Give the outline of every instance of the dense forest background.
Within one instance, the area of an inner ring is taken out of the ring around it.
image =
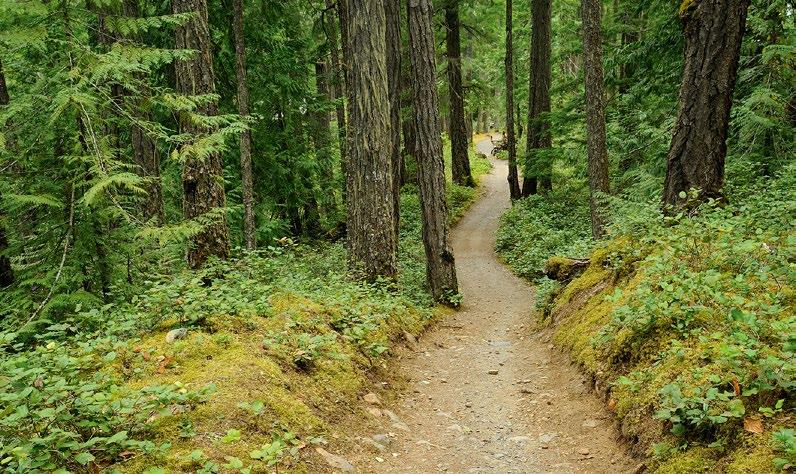
[[[717,193],[664,192],[684,79],[684,19],[705,0],[512,1],[512,35],[507,36],[506,1],[433,1],[394,2],[281,0],[63,0],[3,1],[0,5],[0,345],[1,352],[0,463],[11,472],[98,469],[127,462],[133,471],[167,463],[166,444],[154,441],[144,415],[168,407],[201,405],[213,389],[183,388],[177,378],[149,388],[142,380],[165,371],[174,357],[187,363],[197,354],[167,355],[151,368],[146,344],[158,345],[145,334],[188,327],[207,336],[211,349],[238,355],[264,343],[273,359],[303,374],[330,361],[329,379],[355,379],[374,367],[405,328],[418,331],[432,319],[434,301],[455,307],[461,300],[447,242],[448,229],[475,198],[478,179],[491,165],[470,148],[473,134],[508,134],[503,154],[520,169],[507,184],[517,198],[500,231],[497,249],[514,271],[538,284],[538,312],[547,318],[567,285],[544,271],[549,256],[585,258],[607,241],[611,250],[603,262],[623,278],[647,267],[646,282],[618,292],[609,325],[592,335],[606,347],[619,392],[636,393],[649,383],[641,407],[654,407],[667,432],[642,443],[663,461],[692,445],[723,449],[741,445],[724,427],[745,424],[736,399],[779,424],[764,448],[780,469],[796,462],[791,396],[794,389],[794,223],[796,178],[796,6],[789,0],[711,2],[744,5],[745,21],[735,84]],[[259,461],[287,462],[295,433],[320,431],[321,422],[310,416],[263,429],[231,457],[247,459],[250,446],[261,447]],[[665,363],[658,352],[681,358],[707,347],[722,352],[723,362],[675,387],[673,371],[653,384],[631,368]],[[589,83],[605,87],[595,96],[604,105],[604,179],[595,183],[592,101],[587,90]],[[599,357],[575,338],[562,342],[596,373]],[[384,49],[365,47],[348,37],[370,25],[369,18]],[[329,314],[323,321],[295,321],[301,309],[316,304]],[[603,58],[584,51],[584,27],[597,39]],[[700,323],[710,311],[730,314],[728,324]],[[331,411],[326,394],[317,393],[320,410]],[[627,405],[624,415],[651,417]],[[548,9],[549,23],[531,17]],[[673,307],[688,309],[672,322]],[[184,443],[194,427],[182,426]],[[267,314],[268,322],[246,322]]]

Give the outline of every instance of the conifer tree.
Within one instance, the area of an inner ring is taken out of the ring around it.
[[[397,237],[395,232],[393,186],[392,143],[386,47],[386,23],[384,6],[382,0],[348,0],[346,11],[349,99],[348,105],[350,121],[348,132],[347,221],[349,266],[358,275],[367,280],[374,280],[381,277],[393,280],[396,276]]]
[[[469,139],[467,135],[468,128],[465,122],[466,118],[464,107],[464,89],[462,81],[459,5],[459,0],[446,0],[445,6],[446,52],[448,63],[447,71],[449,83],[450,114],[449,127],[451,141],[452,169],[453,182],[463,186],[475,186],[470,167],[468,149]]]
[[[551,180],[552,166],[548,157],[544,157],[544,152],[552,146],[549,128],[549,118],[545,117],[551,110],[550,92],[552,72],[551,57],[552,53],[551,38],[552,19],[551,0],[531,0],[532,10],[532,29],[529,80],[529,96],[528,123],[526,139],[526,151],[530,168],[524,175],[522,194],[528,196],[536,193],[540,189],[551,189],[552,184]]]
[[[663,200],[664,204],[676,206],[686,204],[689,199],[688,194],[691,189],[699,190],[699,200],[721,197],[724,180],[724,170],[732,96],[736,80],[742,42],[750,0],[689,0],[683,2],[680,11],[685,42],[684,57],[684,67],[679,98],[679,111],[667,159],[667,170]]]
[[[411,72],[413,95],[413,108],[415,128],[415,156],[417,161],[422,213],[423,241],[425,250],[427,282],[434,300],[441,301],[458,292],[458,286],[454,258],[449,239],[448,214],[445,191],[446,187],[442,155],[441,126],[437,88],[434,37],[431,25],[433,15],[430,0],[409,0],[408,8],[410,57],[412,65]]]
[[[606,144],[604,101],[604,84],[602,56],[602,0],[582,0],[581,8],[584,51],[584,68],[586,107],[587,143],[591,222],[593,239],[598,239],[603,236],[605,223],[604,210],[600,208],[598,194],[609,192],[608,158]]]
[[[224,215],[226,202],[220,153],[214,150],[204,150],[200,141],[184,145],[181,153],[185,154],[182,174],[183,195],[183,211],[186,218],[195,219],[203,227],[193,238],[187,254],[188,265],[193,268],[201,267],[210,256],[227,258],[231,250],[226,219]],[[194,113],[183,112],[179,120],[182,132],[199,136],[212,132],[213,127],[207,121],[219,113],[215,97],[215,79],[206,4],[205,0],[173,0],[174,13],[193,13],[193,18],[176,29],[176,44],[177,48],[197,51],[191,58],[177,60],[175,67],[177,91],[186,96],[196,98],[196,109]]]

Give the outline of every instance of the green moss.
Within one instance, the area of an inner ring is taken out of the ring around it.
[[[695,7],[699,0],[684,0],[681,4],[680,8],[679,9],[679,14],[681,17],[687,13],[691,8]]]
[[[734,451],[727,459],[726,465],[721,470],[727,474],[763,474],[780,472],[775,469],[773,460],[777,457],[771,444],[771,437],[767,432],[761,435],[749,434],[744,435],[744,442],[742,446]]]
[[[716,451],[708,448],[700,447],[695,447],[686,451],[678,452],[662,463],[655,470],[656,474],[696,474],[710,471],[716,465],[716,461],[715,457]]]

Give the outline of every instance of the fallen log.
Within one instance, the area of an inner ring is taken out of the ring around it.
[[[548,278],[564,283],[571,281],[582,273],[590,265],[590,259],[586,258],[573,258],[557,256],[553,256],[548,259],[545,266],[544,273]]]

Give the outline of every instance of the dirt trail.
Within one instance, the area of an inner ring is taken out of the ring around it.
[[[632,472],[638,463],[629,457],[618,441],[611,420],[602,403],[590,392],[582,377],[563,354],[556,351],[532,329],[533,288],[514,275],[497,260],[493,250],[499,217],[509,206],[506,162],[493,160],[494,170],[483,180],[483,195],[458,225],[452,235],[461,290],[464,295],[462,309],[422,337],[413,356],[402,361],[401,370],[410,381],[410,390],[380,419],[382,433],[390,433],[391,442],[383,452],[366,450],[354,459],[359,472],[398,473],[495,473]],[[478,150],[491,156],[492,143],[487,139],[478,143]]]

